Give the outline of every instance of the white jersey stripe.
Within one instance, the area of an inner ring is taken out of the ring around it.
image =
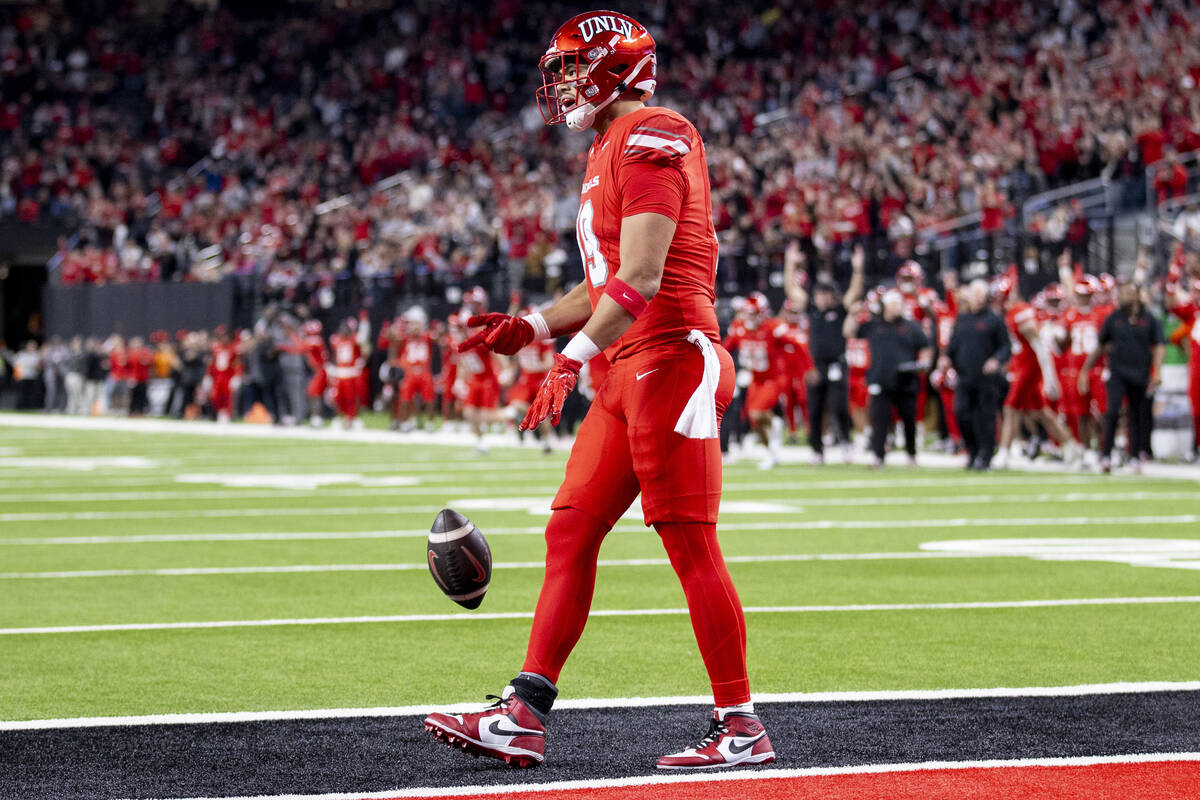
[[[634,134],[629,136],[626,143],[627,149],[641,147],[669,152],[676,152],[685,156],[691,149],[687,143],[681,140],[672,140],[657,136],[653,136],[646,134]]]

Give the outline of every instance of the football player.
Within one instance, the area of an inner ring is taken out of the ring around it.
[[[508,410],[513,419],[523,419],[545,378],[554,365],[554,344],[550,341],[537,341],[520,350],[516,355],[520,375],[508,393]],[[548,420],[544,420],[533,433],[541,438],[543,452],[548,453],[552,450],[550,442],[550,424]],[[527,316],[536,312],[532,307],[526,307],[522,313]]]
[[[784,326],[778,372],[782,378],[784,413],[791,444],[797,439],[797,411],[803,423],[808,420],[807,383],[814,365],[809,346],[809,318],[804,314],[800,305],[790,299],[783,302],[780,319]]]
[[[504,359],[481,344],[467,348],[460,344],[457,360],[456,380],[462,384],[461,390],[456,387],[456,394],[462,397],[463,417],[477,437],[476,451],[485,455],[489,449],[484,438],[489,426],[501,421],[500,403],[501,395],[500,377],[506,366]]]
[[[440,351],[443,355],[441,372],[437,383],[441,388],[441,407],[443,422],[453,422],[458,425],[461,418],[461,396],[457,393],[461,385],[458,380],[458,347],[466,338],[465,318],[455,311],[447,319],[445,329],[439,340]]]
[[[648,31],[633,19],[614,12],[590,12],[574,17],[557,31],[540,63],[545,82],[537,94],[547,122],[593,131],[576,225],[586,280],[541,313],[522,317],[492,314],[470,320],[483,328],[462,346],[512,354],[533,342],[574,332],[541,386],[521,426],[535,429],[547,416],[556,424],[584,364],[604,351],[612,365],[579,429],[546,532],[546,568],[524,666],[493,706],[479,713],[429,716],[424,724],[439,739],[526,767],[544,761],[546,721],[557,692],[556,681],[589,616],[600,542],[640,494],[644,522],[655,527],[682,584],[699,648],[710,678],[716,706],[707,733],[694,746],[657,760],[659,769],[708,769],[774,761],[773,748],[752,706],[746,669],[745,618],[716,537],[721,488],[719,421],[733,393],[734,362],[721,345],[714,305],[717,251],[704,146],[695,127],[677,112],[644,104],[655,88],[655,45]]]
[[[365,360],[362,348],[357,338],[355,320],[351,318],[342,322],[330,341],[334,362],[332,368],[334,402],[346,428],[356,427],[361,428],[363,424],[357,415],[363,401],[363,375]]]
[[[302,351],[308,367],[312,374],[305,391],[308,407],[310,424],[314,427],[320,427],[324,420],[323,399],[328,386],[328,353],[323,335],[322,324],[319,320],[313,319],[302,323]]]
[[[745,409],[752,429],[757,435],[766,453],[759,465],[759,469],[770,470],[778,464],[780,443],[775,428],[777,418],[774,411],[783,394],[779,372],[783,342],[786,326],[770,316],[769,302],[761,292],[753,292],[746,299],[724,342],[724,347],[732,353],[736,352],[737,367],[750,372],[750,381],[746,391]]]
[[[230,422],[233,406],[233,399],[242,370],[238,349],[224,326],[216,328],[205,384],[208,389],[208,397],[219,422]]]
[[[393,334],[389,354],[389,364],[395,364],[403,375],[399,383],[395,406],[397,419],[402,430],[411,430],[414,411],[417,418],[416,426],[424,430],[426,413],[432,410],[435,396],[432,365],[435,348],[435,337],[428,331],[428,318],[423,308],[415,306],[406,311],[393,329]]]
[[[1167,284],[1165,295],[1165,304],[1168,310],[1179,319],[1187,327],[1188,349],[1188,360],[1187,365],[1189,380],[1188,395],[1192,413],[1193,435],[1191,459],[1195,461],[1200,454],[1200,277],[1193,279],[1188,290],[1183,289],[1177,275],[1176,280]]]
[[[1047,348],[1039,329],[1034,308],[1019,298],[1014,274],[1007,274],[995,281],[993,292],[1004,305],[1006,322],[1012,343],[1012,357],[1009,365],[1010,384],[1003,408],[1001,441],[999,447],[999,468],[1007,466],[1011,445],[1025,421],[1042,424],[1045,429],[1063,448],[1064,459],[1070,464],[1077,461],[1081,451],[1072,434],[1049,409],[1061,395],[1061,389],[1051,353]]]
[[[1062,408],[1068,423],[1086,449],[1090,450],[1100,434],[1100,405],[1093,396],[1090,380],[1086,392],[1079,392],[1079,373],[1089,353],[1097,347],[1101,319],[1094,303],[1098,282],[1095,278],[1086,275],[1077,280],[1068,270],[1062,274],[1067,306],[1062,319],[1063,337],[1062,348],[1065,353],[1065,361],[1061,373],[1063,392]]]

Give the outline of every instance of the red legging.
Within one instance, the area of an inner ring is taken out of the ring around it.
[[[742,607],[718,546],[715,524],[694,522],[655,524],[682,585],[688,605],[693,628],[711,682],[716,705],[722,707],[749,702],[750,696],[745,664],[746,630]],[[595,583],[597,556],[607,528],[603,522],[579,510],[568,508],[554,511],[547,527],[546,572],[535,615],[523,671],[537,673],[556,683],[565,661],[581,635],[588,618]]]

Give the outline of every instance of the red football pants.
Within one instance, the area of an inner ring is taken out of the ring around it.
[[[694,630],[718,707],[750,701],[745,662],[745,625],[742,608],[717,543],[716,522],[720,495],[721,465],[718,439],[688,439],[674,432],[674,424],[700,378],[704,360],[695,346],[685,343],[638,353],[615,362],[579,431],[546,533],[547,553],[545,577],[535,616],[524,670],[556,681],[588,618],[595,580],[600,542],[641,491],[644,520],[657,530],[684,590]],[[716,394],[718,416],[723,413],[733,392],[733,364],[727,352],[717,346],[721,375]]]
[[[717,542],[716,524],[697,522],[655,524],[687,599],[693,630],[711,682],[715,704],[721,708],[751,701],[746,668],[746,628],[741,604]],[[603,522],[575,508],[554,510],[546,532],[547,547],[546,572],[535,614],[523,669],[557,683],[562,667],[586,626],[594,590],[599,549],[608,528]]]

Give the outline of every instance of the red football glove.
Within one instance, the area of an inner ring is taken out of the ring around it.
[[[565,400],[576,386],[582,366],[581,362],[558,353],[554,357],[554,366],[543,381],[520,427],[523,431],[537,428],[540,423],[549,416],[552,425],[559,425]]]
[[[490,350],[503,355],[513,355],[534,340],[535,332],[531,324],[524,319],[501,313],[490,313],[483,315],[470,317],[467,322],[468,327],[484,326],[482,330],[469,337],[458,346],[458,352],[465,352],[482,344]]]

